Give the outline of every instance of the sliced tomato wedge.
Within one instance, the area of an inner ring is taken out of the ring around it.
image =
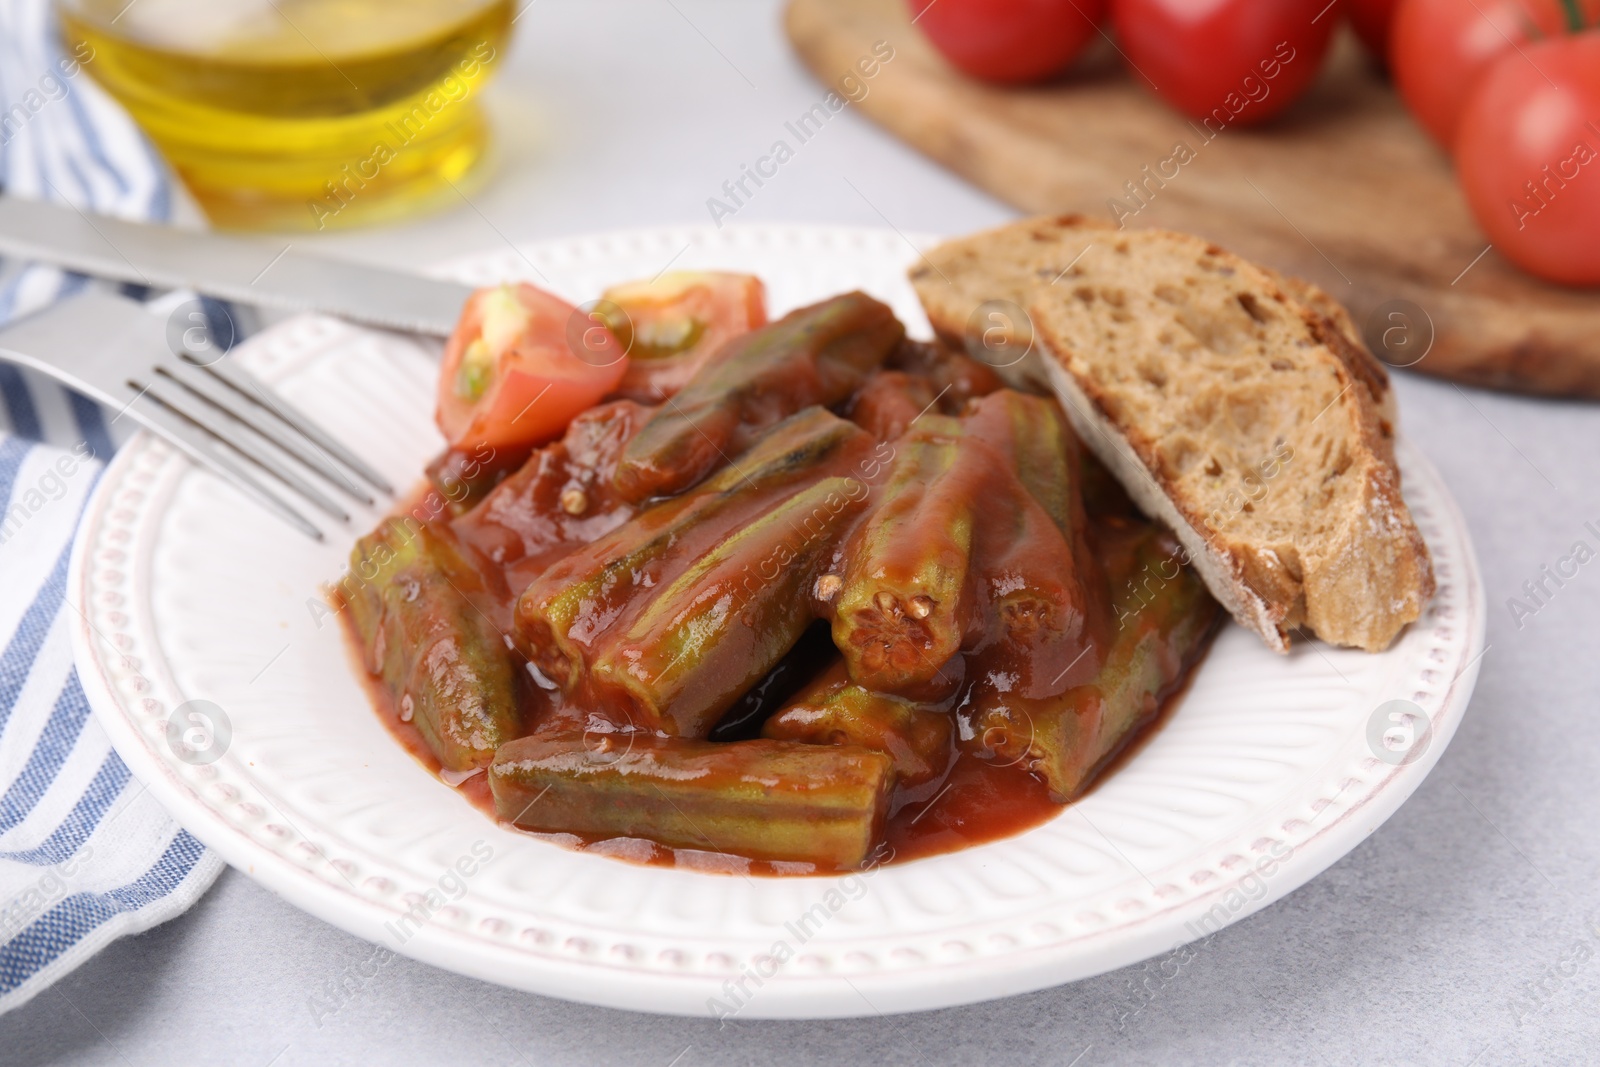
[[[438,390],[437,423],[454,450],[470,450],[482,447],[507,450],[541,444],[561,436],[571,419],[614,390],[628,369],[625,347],[602,325],[558,297],[525,283],[480,289],[469,298],[444,354]]]
[[[620,395],[643,403],[658,403],[677,392],[717,349],[734,337],[767,324],[764,285],[758,277],[738,273],[681,271],[666,273],[655,279],[624,284],[607,289],[595,308],[627,351],[630,360],[618,391]]]

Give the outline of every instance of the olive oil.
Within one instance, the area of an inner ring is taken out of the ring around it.
[[[172,165],[216,225],[235,228],[319,229],[385,219],[451,200],[485,154],[489,133],[477,96],[507,44],[513,17],[512,0],[134,0],[58,0],[58,11],[68,51],[85,44],[94,51],[85,66],[128,110]]]

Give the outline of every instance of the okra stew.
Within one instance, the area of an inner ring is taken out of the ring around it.
[[[470,300],[442,361],[438,418],[449,444],[413,500],[358,543],[336,594],[382,715],[412,752],[505,824],[575,847],[644,862],[770,875],[838,872],[960,848],[1039,824],[1082,793],[1177,692],[1201,655],[1220,614],[1169,533],[1145,520],[1080,444],[1054,398],[1008,386],[984,363],[934,343],[911,341],[887,305],[854,291],[767,321],[761,281],[739,274],[677,273],[612,289],[584,312],[526,284],[481,290]]]

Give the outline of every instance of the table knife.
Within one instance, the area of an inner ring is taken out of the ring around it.
[[[448,337],[471,290],[465,285],[321,256],[294,248],[294,240],[265,241],[128,221],[84,212],[68,205],[0,195],[0,254],[51,264],[91,275],[164,288],[187,288],[225,300],[295,311],[318,311],[373,326]]]

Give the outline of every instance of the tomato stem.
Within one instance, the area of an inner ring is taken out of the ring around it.
[[[1561,0],[1569,30],[1575,33],[1583,31],[1586,27],[1586,20],[1579,0]]]

